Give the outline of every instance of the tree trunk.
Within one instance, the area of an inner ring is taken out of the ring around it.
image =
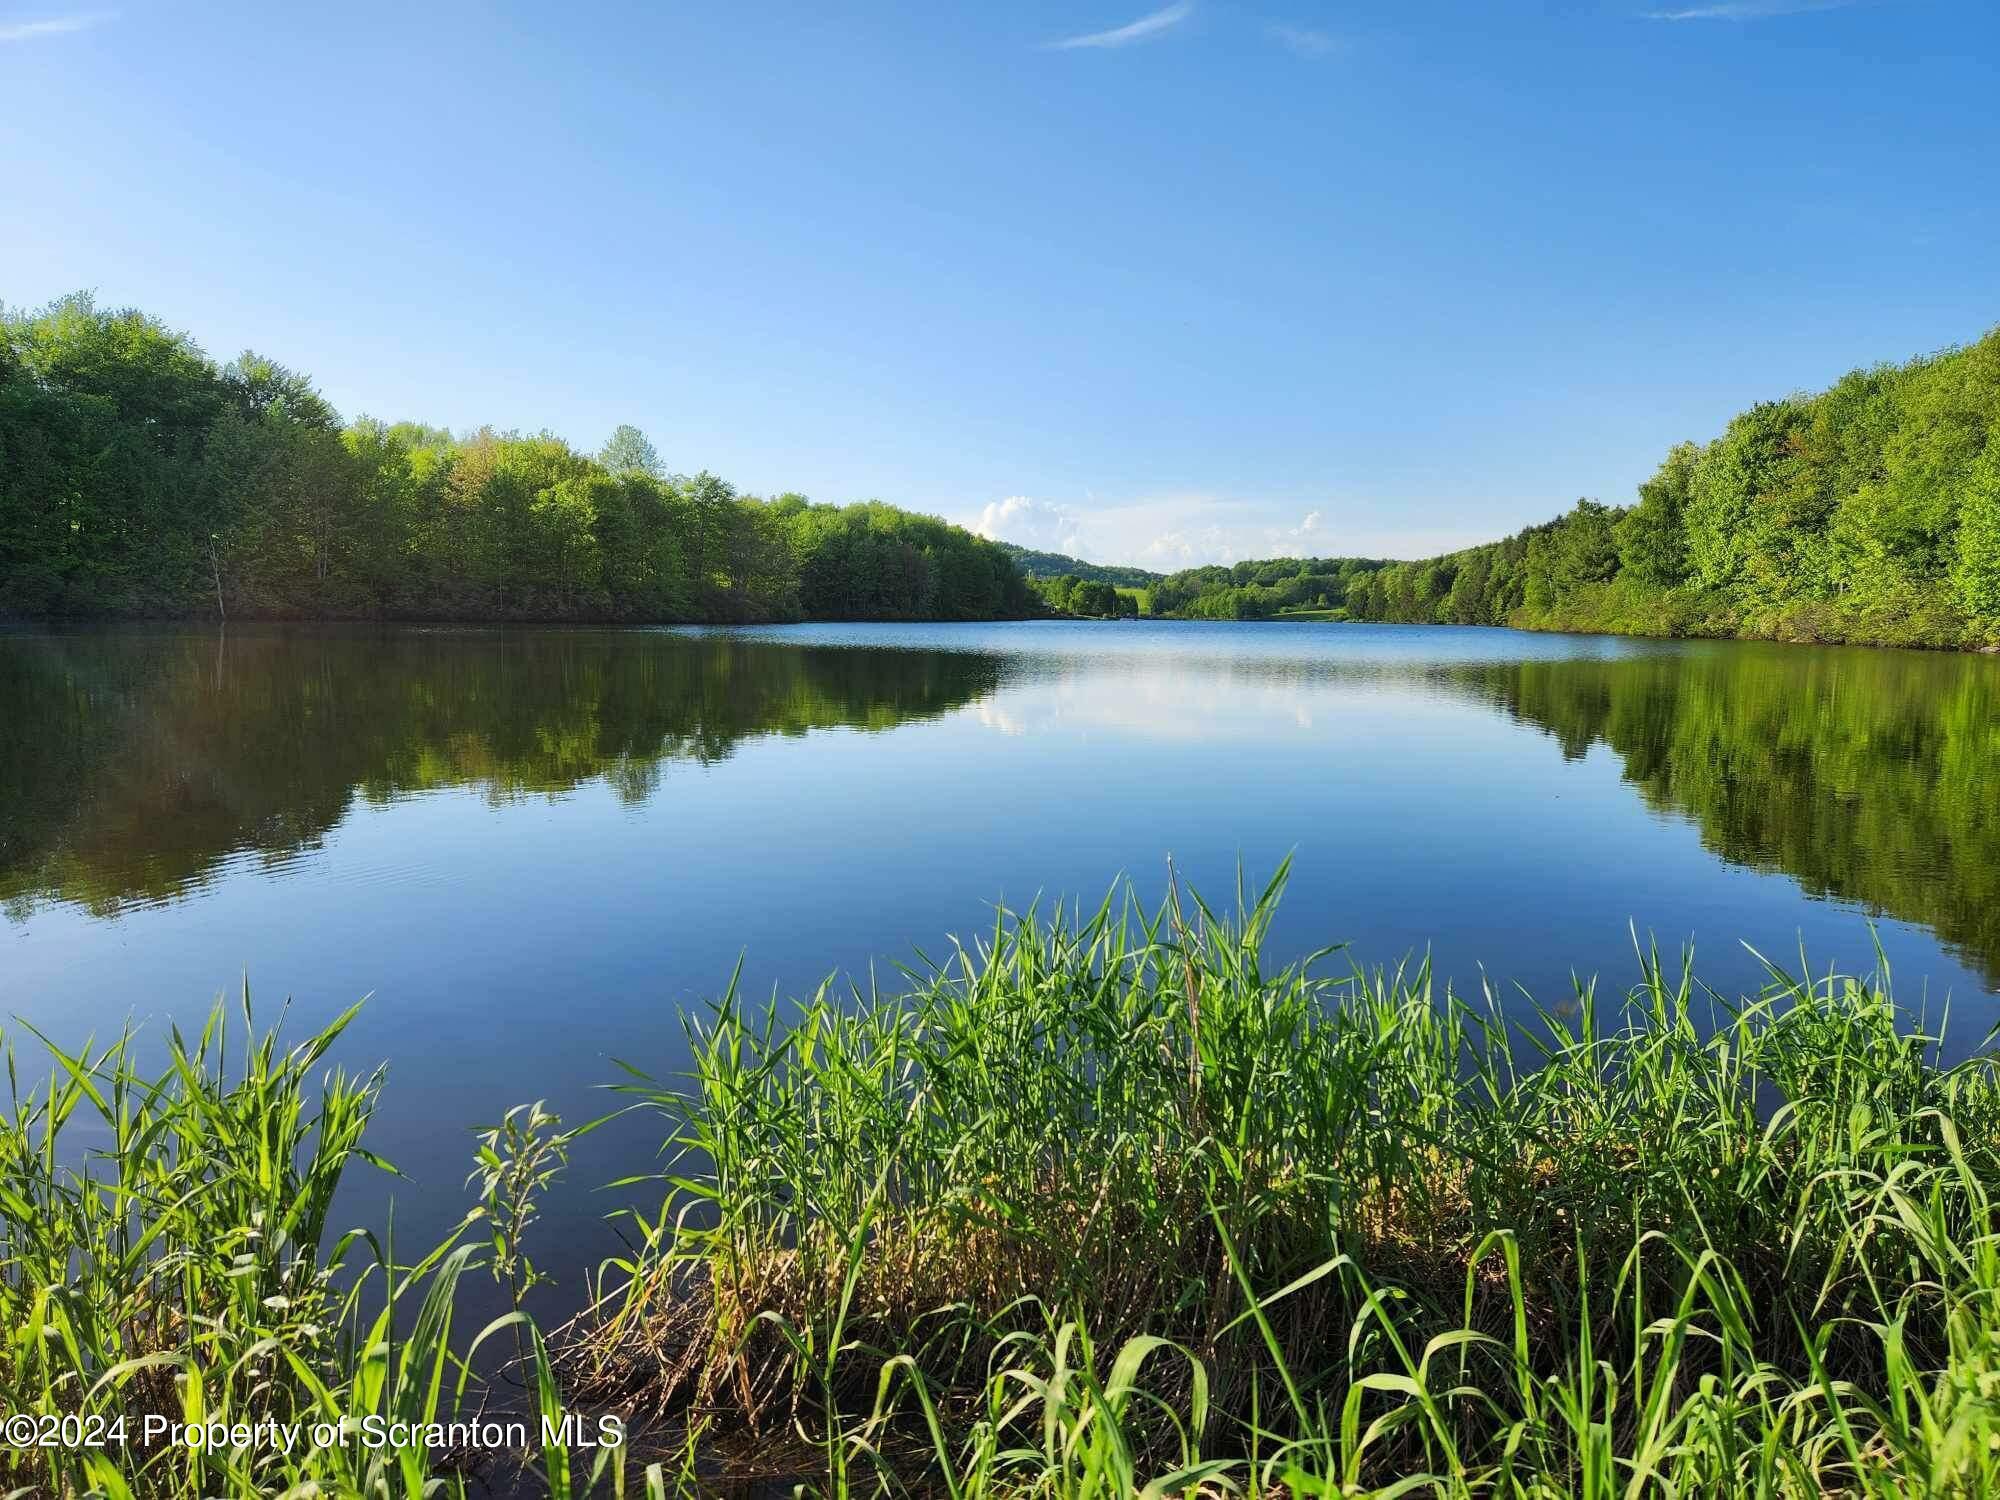
[[[209,547],[215,591],[217,600],[219,620],[226,624],[226,612],[219,566],[219,554],[214,540],[211,536]]]

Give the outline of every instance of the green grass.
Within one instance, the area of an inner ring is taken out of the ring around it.
[[[1275,888],[1225,921],[1191,903],[1187,920],[1130,906],[1002,923],[984,945],[916,973],[907,996],[822,993],[799,1008],[750,1008],[732,995],[690,1030],[696,1065],[685,1087],[629,1086],[662,1115],[681,1158],[668,1196],[573,1366],[586,1386],[595,1378],[810,1448],[798,1471],[824,1488],[1075,1495],[1231,1488],[1245,1493],[1486,1495],[1992,1493],[2000,1481],[2000,1249],[1991,1212],[2000,1093],[1988,1055],[1950,1068],[1881,982],[1773,974],[1761,994],[1727,1001],[1645,951],[1636,988],[1614,1003],[1586,988],[1520,1030],[1492,998],[1435,995],[1424,970],[1316,978],[1313,966],[1265,967]]]
[[[354,1011],[292,1048],[253,1025],[246,994],[239,1028],[219,1006],[196,1038],[170,1034],[163,1068],[145,1072],[134,1036],[69,1053],[48,1042],[49,1078],[24,1090],[11,1040],[6,1053],[11,1099],[0,1133],[0,1414],[90,1419],[98,1443],[0,1447],[0,1494],[131,1497],[137,1500],[249,1495],[408,1497],[465,1494],[465,1472],[417,1442],[370,1447],[357,1425],[370,1416],[403,1424],[471,1418],[492,1393],[471,1371],[484,1343],[518,1329],[525,1369],[548,1371],[542,1337],[515,1312],[475,1331],[457,1326],[459,1283],[482,1269],[471,1231],[508,1207],[505,1181],[453,1235],[405,1264],[389,1231],[330,1233],[330,1207],[349,1169],[383,1167],[361,1143],[383,1081],[320,1068]],[[356,1423],[351,1435],[324,1447],[301,1442],[290,1454],[254,1440],[211,1448],[143,1441],[148,1417],[186,1423]],[[560,1450],[523,1452],[499,1457],[549,1495],[582,1494],[593,1475]],[[560,1399],[546,1379],[520,1408],[532,1433]],[[505,1125],[480,1138],[480,1152],[507,1176]],[[622,1451],[602,1449],[601,1484],[622,1483]],[[662,1493],[665,1473],[634,1479]]]
[[[1633,988],[1612,1000],[1586,985],[1547,1011],[1434,992],[1427,971],[1358,972],[1330,956],[1274,967],[1263,956],[1281,879],[1225,916],[1180,893],[1156,911],[1121,893],[1096,911],[1002,916],[985,942],[918,966],[894,994],[825,990],[796,1006],[749,1006],[732,992],[688,1024],[693,1063],[683,1079],[625,1078],[626,1102],[658,1116],[669,1157],[663,1199],[630,1217],[631,1250],[596,1269],[597,1303],[570,1328],[547,1336],[516,1312],[474,1331],[453,1316],[465,1275],[530,1286],[533,1207],[575,1137],[538,1106],[515,1110],[474,1137],[474,1209],[456,1234],[404,1266],[385,1235],[332,1235],[328,1208],[361,1143],[381,1082],[323,1070],[337,1026],[292,1048],[220,1017],[146,1076],[131,1044],[64,1055],[0,1125],[0,1398],[10,1411],[263,1416],[468,1413],[496,1396],[473,1366],[514,1363],[527,1407],[674,1416],[675,1452],[517,1453],[506,1493],[651,1493],[770,1480],[778,1492],[1083,1497],[1207,1493],[1483,1497],[2000,1493],[2000,1084],[1990,1052],[1946,1067],[1933,1026],[1894,1007],[1885,977],[1807,979],[1774,967],[1760,993],[1726,999],[1644,949]],[[260,1452],[21,1452],[0,1482],[39,1494],[412,1496],[469,1492],[447,1455],[346,1446],[287,1458]]]

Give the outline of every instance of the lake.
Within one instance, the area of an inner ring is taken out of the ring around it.
[[[1047,622],[972,626],[814,626],[721,632],[404,629],[16,629],[0,639],[0,1009],[71,1045],[135,1017],[155,1035],[248,981],[267,1020],[288,995],[299,1032],[371,993],[340,1055],[391,1067],[373,1144],[416,1180],[397,1189],[399,1222],[417,1235],[457,1217],[473,1126],[538,1097],[574,1122],[605,1110],[617,1058],[663,1075],[680,1065],[682,1012],[716,995],[740,960],[746,990],[797,995],[831,972],[898,984],[896,964],[990,929],[997,905],[1100,898],[1122,871],[1157,899],[1169,859],[1215,904],[1295,858],[1274,941],[1288,957],[1341,940],[1367,965],[1431,959],[1440,976],[1563,1005],[1576,974],[1622,990],[1636,975],[1632,928],[1672,952],[1694,940],[1703,976],[1729,991],[1759,982],[1751,945],[1781,962],[1868,969],[1878,939],[1908,1004],[1953,1005],[1953,1035],[1971,1045],[2000,1013],[2000,660],[1929,654],[1362,625]],[[648,1166],[653,1138],[628,1123],[582,1142],[544,1232],[602,1255],[613,1246],[594,1185]],[[39,1075],[38,1043],[10,1027],[27,1078]]]

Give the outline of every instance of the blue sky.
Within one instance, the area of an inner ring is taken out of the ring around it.
[[[556,431],[593,449],[620,420],[645,427],[673,468],[712,468],[753,491],[892,500],[1035,544],[1158,567],[1276,553],[1415,555],[1504,533],[1588,495],[1624,502],[1674,440],[1707,437],[1750,400],[1826,383],[1848,368],[1972,339],[2000,320],[2000,7],[1987,0],[1257,0],[1086,0],[1008,5],[813,4],[292,6],[0,1],[0,298],[18,307],[84,286],[187,328],[221,358],[250,346],[312,373],[343,413]]]

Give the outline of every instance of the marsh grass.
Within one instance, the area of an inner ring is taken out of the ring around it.
[[[1770,970],[1758,994],[1726,999],[1642,948],[1636,985],[1613,1001],[1582,984],[1559,1011],[1436,992],[1426,969],[1343,971],[1331,952],[1276,968],[1263,960],[1284,873],[1222,916],[1177,888],[1153,911],[1121,889],[1096,910],[1000,915],[987,939],[911,969],[895,993],[822,990],[796,1007],[748,1006],[733,989],[689,1024],[690,1072],[670,1085],[627,1072],[624,1105],[659,1118],[669,1160],[658,1206],[630,1214],[630,1250],[596,1268],[588,1311],[548,1337],[522,1311],[536,1203],[583,1132],[530,1105],[469,1136],[474,1204],[454,1234],[408,1258],[388,1234],[332,1228],[343,1175],[383,1167],[361,1144],[384,1081],[327,1063],[352,1012],[296,1045],[221,1010],[149,1073],[132,1036],[72,1053],[35,1037],[41,1082],[14,1085],[0,1133],[0,1401],[9,1411],[245,1420],[449,1420],[488,1411],[656,1413],[672,1439],[639,1456],[530,1442],[507,1456],[348,1443],[296,1452],[127,1445],[0,1452],[0,1494],[159,1497],[775,1492],[1094,1498],[1176,1494],[1517,1496],[2000,1494],[2000,1080],[1988,1050],[1950,1064],[1932,1027],[1895,1007],[1886,982]],[[497,1276],[515,1309],[476,1330],[457,1317],[465,1277]]]
[[[604,1449],[594,1467],[561,1452],[460,1455],[415,1443],[373,1448],[358,1439],[284,1453],[263,1442],[204,1449],[142,1440],[147,1415],[185,1422],[441,1422],[477,1414],[490,1391],[473,1370],[485,1342],[507,1327],[522,1328],[531,1381],[526,1420],[561,1404],[542,1337],[516,1312],[474,1332],[456,1324],[459,1283],[480,1266],[465,1226],[406,1265],[390,1231],[331,1233],[329,1216],[343,1178],[353,1166],[387,1168],[361,1144],[384,1079],[324,1065],[354,1009],[295,1046],[254,1025],[246,993],[238,1017],[219,1005],[196,1037],[169,1032],[164,1067],[147,1072],[134,1034],[72,1052],[37,1037],[49,1063],[46,1079],[24,1089],[11,1037],[6,1050],[11,1102],[0,1127],[0,1404],[6,1414],[71,1414],[124,1422],[124,1436],[94,1448],[76,1444],[0,1449],[0,1494],[177,1497],[254,1495],[407,1497],[464,1494],[468,1475],[499,1462],[546,1494],[579,1494],[624,1455]]]
[[[573,1379],[809,1450],[828,1487],[1084,1494],[1210,1488],[1505,1494],[1987,1492],[2000,1464],[2000,1259],[1991,1209],[2000,1091],[1989,1054],[1945,1066],[1937,1037],[1892,1004],[1885,979],[1807,978],[1774,967],[1759,994],[1730,1000],[1641,948],[1638,983],[1615,1003],[1580,985],[1569,1007],[1511,1022],[1498,996],[1436,994],[1427,971],[1318,973],[1331,955],[1270,969],[1262,957],[1284,871],[1225,918],[1193,899],[1148,912],[1122,891],[1095,911],[1003,916],[986,940],[911,972],[905,994],[822,991],[794,1008],[748,1006],[733,991],[688,1028],[694,1066],[679,1087],[635,1077],[622,1087],[663,1116],[673,1161],[660,1210],[638,1220],[642,1250],[603,1269],[603,1300],[567,1357]]]

